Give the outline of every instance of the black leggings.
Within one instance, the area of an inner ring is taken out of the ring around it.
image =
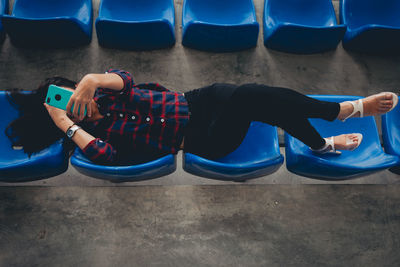
[[[340,110],[339,103],[320,101],[306,96],[290,89],[265,86],[260,84],[247,84],[240,86],[225,84],[215,84],[204,88],[194,90],[185,94],[189,104],[189,108],[192,114],[185,135],[185,151],[212,159],[220,158],[234,151],[243,140],[252,121],[258,121],[279,127],[314,149],[320,149],[326,142],[310,123],[307,118],[319,118],[331,121],[336,119]]]

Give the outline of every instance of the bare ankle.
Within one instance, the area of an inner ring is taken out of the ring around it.
[[[338,113],[337,119],[342,120],[348,116],[353,110],[353,106],[348,102],[341,102],[340,104],[340,108],[339,115]]]

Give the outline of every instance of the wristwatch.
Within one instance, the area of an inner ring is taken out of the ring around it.
[[[74,135],[77,130],[81,129],[81,127],[75,124],[74,124],[68,128],[66,132],[67,137],[71,139]]]

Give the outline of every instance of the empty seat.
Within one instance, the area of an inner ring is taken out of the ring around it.
[[[80,45],[90,43],[92,32],[92,4],[91,0],[71,0],[65,1],[43,0],[15,0],[14,6],[11,15],[5,15],[2,19],[3,25],[13,44],[19,46],[57,47],[67,47]]]
[[[13,149],[12,144],[5,133],[5,130],[9,123],[18,117],[18,112],[14,104],[11,104],[5,91],[0,91],[0,111],[2,115],[0,122],[0,181],[9,182],[19,182],[37,180],[58,175],[66,171],[68,167],[68,156],[63,149],[62,140],[57,142],[48,148],[29,156],[21,150],[17,150]]]
[[[8,0],[0,0],[0,16],[4,16],[3,15],[8,13]],[[5,38],[5,32],[2,25],[2,24],[0,20],[0,42],[2,42]]]
[[[185,46],[206,51],[219,52],[224,52],[237,51],[250,48],[256,46],[259,30],[259,26],[256,20],[255,9],[252,0],[185,0],[183,8],[183,38],[182,42]]]
[[[96,178],[108,180],[114,182],[121,182],[136,181],[155,178],[167,175],[174,172],[176,169],[176,157],[173,155],[168,155],[152,161],[140,164],[128,166],[107,166],[95,164],[85,157],[81,150],[77,148],[71,158],[71,164],[81,173]]]
[[[382,116],[382,134],[385,151],[387,153],[398,156],[400,157],[400,106],[398,105],[395,109],[388,113]],[[395,173],[400,174],[400,165],[389,169]]]
[[[260,122],[252,122],[247,134],[241,145],[232,153],[218,160],[211,160],[189,153],[184,153],[184,158],[183,167],[185,171],[202,177],[226,180],[243,181],[247,179],[259,177],[275,172],[283,164],[283,157],[280,153],[277,131],[276,127],[271,126]]]
[[[300,141],[285,133],[286,157],[286,161],[287,169],[292,172],[304,176],[314,178],[334,180],[347,179],[361,176],[392,167],[400,163],[400,159],[396,156],[391,155],[384,153],[380,143],[377,127],[374,118],[370,116],[362,118],[351,118],[343,122],[337,120],[330,122],[320,119],[310,119],[311,124],[316,128],[323,137],[328,137],[348,133],[360,133],[364,136],[362,142],[358,148],[353,151],[342,151],[342,155],[322,154],[318,154],[311,151],[310,148]],[[311,96],[317,99],[335,102],[350,101],[358,99],[361,97],[347,96]]]
[[[99,16],[96,20],[96,29],[99,43],[103,46],[116,48],[140,50],[147,50],[156,49],[173,46],[175,42],[175,36],[174,32],[175,18],[174,4],[173,0],[102,0],[100,5]]]
[[[313,53],[317,53],[335,49],[345,33],[346,26],[337,24],[335,12],[331,0],[265,0],[264,11],[264,44],[269,48],[285,52],[306,54]]]
[[[361,52],[374,53],[388,53],[399,52],[400,40],[400,1],[396,0],[387,0],[383,1],[379,0],[341,0],[340,15],[342,23],[347,24],[348,29],[343,39],[343,44],[344,48]]]

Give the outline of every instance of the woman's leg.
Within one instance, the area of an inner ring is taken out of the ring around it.
[[[246,84],[237,88],[231,99],[234,103],[242,106],[242,110],[249,116],[258,121],[271,121],[282,118],[290,118],[294,116],[297,116],[305,118],[319,118],[332,121],[336,119],[340,111],[340,104],[333,102],[322,101],[314,99],[288,88],[271,87],[259,84]]]
[[[344,119],[349,116],[360,117],[359,113],[352,114],[355,107],[348,101],[340,103],[321,101],[308,97],[290,89],[284,88],[271,87],[257,84],[248,84],[238,87],[231,99],[231,106],[241,107],[242,112],[246,117],[251,119],[265,122],[280,127],[309,146],[314,149],[318,149],[324,146],[325,140],[318,133],[313,126],[309,123],[308,118],[319,118],[331,121],[335,119]],[[367,116],[383,114],[392,109],[394,104],[398,102],[395,94],[386,92],[370,96],[356,101],[363,105],[363,116]],[[348,134],[334,137],[334,141],[336,149],[351,149],[355,147],[359,141],[355,135]]]
[[[348,103],[338,103],[321,101],[308,97],[290,89],[271,87],[255,84],[246,84],[235,89],[228,101],[221,102],[218,106],[222,108],[223,112],[218,112],[218,119],[205,123],[201,126],[192,127],[193,136],[198,136],[188,143],[196,143],[196,147],[187,146],[188,151],[192,150],[198,154],[211,155],[215,158],[222,156],[226,153],[234,150],[241,142],[245,136],[251,121],[259,121],[280,127],[309,146],[314,149],[319,149],[325,146],[326,142],[309,122],[307,118],[319,118],[331,121],[337,118],[345,117],[352,113],[352,105]],[[356,136],[349,134],[334,137],[334,144],[337,149],[350,149],[356,146],[358,141]],[[386,99],[378,101],[380,105],[387,109],[391,102]],[[209,95],[203,104],[197,106],[208,106],[209,101],[213,99],[213,93]],[[373,103],[377,99],[369,99],[370,104],[369,108],[378,106]],[[199,124],[197,120],[195,125]],[[348,143],[349,140],[353,142]]]
[[[321,118],[327,120],[332,121],[338,116],[341,106],[337,103],[321,101],[308,97],[290,89],[273,87],[256,84],[247,84],[237,88],[225,110],[223,117],[232,118],[242,121],[259,121],[280,127],[309,146],[314,149],[319,149],[325,145],[325,141],[310,123],[307,118]]]

